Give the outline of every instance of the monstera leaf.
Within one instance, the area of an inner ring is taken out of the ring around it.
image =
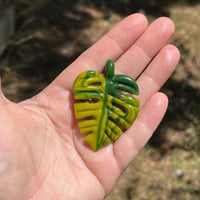
[[[73,86],[74,98],[75,101],[74,106],[75,116],[78,121],[80,133],[85,135],[85,140],[91,147],[95,151],[107,144],[118,139],[123,132],[130,127],[133,122],[138,114],[140,101],[133,95],[139,95],[139,90],[137,85],[135,81],[131,78],[125,75],[114,74],[114,63],[112,60],[108,60],[106,64],[105,70],[104,74],[97,72],[99,71],[91,70],[87,71],[80,74],[75,81]]]

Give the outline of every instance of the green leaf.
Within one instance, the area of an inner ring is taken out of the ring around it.
[[[74,99],[75,101],[74,106],[75,116],[78,122],[80,133],[85,135],[85,140],[91,147],[95,152],[103,146],[112,142],[118,139],[123,132],[131,126],[133,122],[136,118],[139,111],[140,101],[134,96],[139,94],[139,90],[137,84],[132,78],[125,75],[114,74],[114,63],[112,60],[108,60],[106,64],[105,70],[104,74],[97,72],[99,71],[91,70],[87,71],[80,74],[75,81],[73,87]]]

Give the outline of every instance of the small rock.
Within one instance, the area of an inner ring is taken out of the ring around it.
[[[177,169],[175,172],[175,176],[178,178],[182,178],[184,175],[184,173],[182,169]]]

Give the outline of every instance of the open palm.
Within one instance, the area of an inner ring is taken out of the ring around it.
[[[1,92],[0,97],[0,199],[5,200],[26,200],[30,199],[39,200],[51,200],[55,199],[62,200],[99,200],[104,198],[112,188],[123,171],[146,143],[160,122],[167,108],[167,97],[158,91],[171,74],[175,67],[179,59],[179,51],[172,45],[166,45],[167,41],[174,31],[174,24],[167,18],[160,18],[156,20],[148,26],[146,18],[140,14],[133,14],[125,19],[117,25],[95,44],[83,53],[44,90],[40,93],[32,98],[17,104],[11,102],[4,97]],[[116,73],[126,74],[136,79],[140,90],[141,110],[134,124],[114,143],[106,146],[97,152],[93,152],[85,143],[81,134],[80,136],[74,116],[73,109],[72,84],[78,74],[89,69],[94,69],[102,71],[105,63],[108,58],[115,60],[116,66]]]

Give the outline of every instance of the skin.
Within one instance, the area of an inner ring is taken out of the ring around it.
[[[42,200],[46,199],[51,200],[80,200],[84,199],[91,200],[101,200],[109,193],[122,173],[147,142],[159,124],[167,108],[168,100],[165,94],[158,92],[160,88],[167,80],[175,68],[179,60],[179,52],[176,47],[166,43],[174,31],[174,24],[170,19],[162,17],[157,19],[149,25],[145,16],[138,14],[133,14],[124,19],[91,47],[83,53],[54,80],[49,86],[37,95],[31,98],[17,104],[7,100],[1,92],[0,99],[0,199],[5,200]],[[136,79],[140,90],[141,110],[134,124],[114,143],[107,146],[95,153],[84,143],[83,138],[79,133],[73,112],[73,99],[71,90],[73,82],[79,73],[91,69],[102,71],[105,63],[108,58],[115,60],[116,66],[116,73],[126,74]]]

